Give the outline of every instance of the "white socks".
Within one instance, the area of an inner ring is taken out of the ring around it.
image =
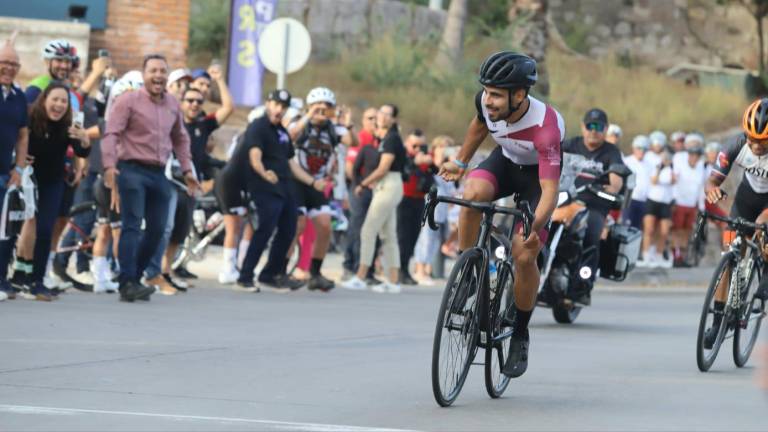
[[[92,269],[94,281],[101,282],[110,281],[111,277],[109,270],[109,263],[106,257],[98,256],[93,256],[92,261]]]
[[[223,254],[225,269],[226,272],[233,272],[237,271],[237,260],[238,250],[235,248],[223,248]]]
[[[237,267],[242,268],[243,262],[249,246],[251,241],[241,240],[239,244],[239,247],[237,261]]]

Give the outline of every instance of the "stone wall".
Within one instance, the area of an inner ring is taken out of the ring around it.
[[[662,70],[683,62],[716,66],[738,65],[753,69],[757,67],[756,40],[756,26],[753,18],[740,6],[715,6],[711,0],[582,0],[578,1],[560,0],[549,0],[551,16],[560,33],[567,39],[569,34],[581,40],[583,54],[596,58],[620,55],[628,59],[650,64]]]
[[[312,34],[313,42],[313,55],[323,57],[328,55],[341,48],[352,48],[366,43],[377,35],[385,32],[396,31],[414,40],[440,36],[447,16],[447,12],[432,10],[425,7],[388,0],[280,0],[278,4],[278,16],[294,18],[304,23]]]
[[[15,46],[19,54],[22,67],[19,73],[19,81],[24,82],[38,75],[46,73],[45,63],[42,58],[42,50],[46,43],[51,40],[61,38],[69,40],[76,48],[81,58],[87,62],[89,47],[90,28],[89,24],[5,17],[0,17],[0,42],[4,41],[15,30],[19,31]]]

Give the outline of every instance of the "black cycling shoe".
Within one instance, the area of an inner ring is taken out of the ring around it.
[[[173,271],[175,275],[183,279],[198,279],[197,275],[191,272],[184,267],[180,267]]]
[[[530,340],[528,330],[526,330],[524,334],[520,336],[513,334],[510,339],[510,347],[507,360],[502,370],[503,374],[511,378],[518,378],[526,372],[528,364],[528,355]]]
[[[331,290],[335,287],[335,283],[321,275],[317,275],[313,276],[309,279],[308,286],[308,290],[319,290],[325,292],[327,292]]]
[[[718,333],[718,329],[714,327],[711,327],[705,331],[703,343],[704,348],[710,351],[713,347],[717,338]]]

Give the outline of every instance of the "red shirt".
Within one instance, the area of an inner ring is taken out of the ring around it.
[[[354,162],[361,148],[367,145],[371,145],[376,146],[376,141],[374,136],[369,132],[365,130],[361,130],[358,134],[359,145],[354,147],[349,147],[348,146],[345,161],[354,163]]]
[[[418,190],[418,182],[419,176],[412,174],[409,178],[403,185],[404,197],[419,199],[423,199],[425,197],[426,193]],[[430,170],[430,164],[422,164],[418,166],[418,169],[427,175],[431,175]],[[410,157],[415,156],[410,154],[408,156]]]

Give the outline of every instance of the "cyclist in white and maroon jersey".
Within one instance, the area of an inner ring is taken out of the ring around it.
[[[535,260],[547,235],[546,227],[556,205],[561,165],[561,144],[565,136],[565,128],[562,116],[553,108],[529,95],[529,90],[537,82],[537,64],[528,56],[507,51],[493,54],[480,66],[479,81],[483,88],[474,99],[478,114],[471,121],[463,144],[456,158],[442,165],[440,175],[448,181],[460,180],[467,171],[469,161],[489,133],[498,145],[484,161],[468,174],[463,199],[488,202],[517,193],[518,201],[525,200],[536,210],[531,233],[526,239],[515,238],[512,249],[515,271],[514,295],[516,316],[508,359],[502,371],[510,377],[519,377],[526,371],[529,345],[528,325],[535,304],[540,274]],[[462,208],[459,224],[459,246],[462,251],[473,246],[477,239],[482,215],[474,210]]]

